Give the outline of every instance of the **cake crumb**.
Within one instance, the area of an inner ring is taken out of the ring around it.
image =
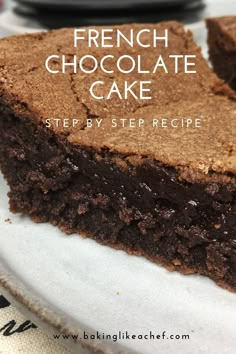
[[[220,229],[221,228],[221,224],[216,224],[214,225],[215,229]]]
[[[4,220],[6,221],[4,222],[11,224],[12,224],[12,222],[10,218],[8,218]]]
[[[175,259],[171,262],[176,266],[180,266],[181,265],[181,261],[177,259]]]

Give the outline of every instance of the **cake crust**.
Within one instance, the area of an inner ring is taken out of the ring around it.
[[[45,70],[45,61],[49,54],[62,52],[69,57],[76,54],[81,57],[88,53],[88,48],[82,43],[79,48],[73,48],[73,29],[58,30],[47,33],[33,34],[8,38],[1,40],[0,71],[2,79],[0,87],[1,97],[12,106],[15,100],[16,113],[22,110],[38,121],[45,123],[47,119],[58,119],[62,120],[66,117],[69,121],[69,128],[51,126],[56,133],[66,134],[70,142],[98,148],[105,148],[126,154],[150,155],[158,161],[165,163],[174,167],[179,166],[205,172],[212,171],[222,173],[236,173],[236,161],[230,150],[235,150],[236,118],[235,103],[228,99],[229,93],[225,88],[225,94],[221,98],[215,91],[224,92],[224,87],[219,79],[214,75],[201,55],[200,48],[196,46],[190,32],[185,32],[182,25],[175,22],[165,22],[158,25],[144,25],[151,30],[154,26],[162,34],[166,28],[169,32],[169,46],[167,50],[162,42],[156,48],[152,48],[152,56],[145,55],[147,49],[138,47],[132,48],[125,46],[117,49],[116,57],[123,52],[132,56],[143,55],[143,64],[148,63],[147,67],[151,67],[158,55],[162,55],[171,69],[167,75],[163,70],[155,74],[137,74],[137,80],[152,80],[152,99],[148,101],[131,99],[127,100],[120,100],[116,95],[109,100],[98,101],[92,98],[88,90],[84,89],[94,81],[103,79],[108,87],[115,76],[120,85],[128,76],[114,70],[113,79],[98,69],[92,76],[81,73],[74,74],[70,73],[52,75]],[[188,118],[189,117],[201,119],[201,128],[153,129],[152,119]],[[168,58],[169,53],[178,53],[196,55],[196,74],[187,74],[181,71],[177,74],[174,73],[174,61]],[[134,129],[129,127],[111,128],[111,120],[113,118],[133,119],[143,118],[146,122],[144,129]],[[106,53],[114,53],[114,48],[89,48],[89,54],[94,55],[99,59]],[[86,119],[91,118],[104,119],[101,128],[86,128]],[[79,123],[75,128],[70,122],[75,118],[79,118]],[[121,28],[124,33],[128,32],[130,26],[124,25],[116,28]],[[143,28],[143,25],[133,25],[132,27],[136,32]],[[59,69],[59,61],[55,60],[54,67]],[[227,114],[227,125],[221,117]],[[134,73],[131,80],[135,80]],[[148,142],[145,136],[149,136]]]

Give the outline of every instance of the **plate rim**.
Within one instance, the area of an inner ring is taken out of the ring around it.
[[[11,272],[9,267],[4,264],[4,260],[0,257],[0,289],[3,293],[23,315],[25,315],[35,323],[40,325],[38,327],[51,332],[51,334],[56,334],[55,331],[63,335],[73,336],[78,334],[80,332],[84,331],[86,324],[82,329],[82,323],[76,325],[65,315],[59,310],[50,308],[50,304],[39,296],[33,294],[27,286]],[[99,354],[134,354],[136,352],[125,349],[124,345],[103,340],[99,341],[95,339],[89,341],[78,338],[75,340],[66,340],[65,344],[61,342],[62,346],[73,351],[80,349],[92,351]],[[89,329],[90,333],[94,333],[95,332]]]

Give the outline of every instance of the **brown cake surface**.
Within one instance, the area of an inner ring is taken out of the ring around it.
[[[208,39],[210,59],[213,65],[214,71],[218,74],[220,78],[224,79],[232,88],[236,89],[236,16],[226,16],[222,17],[212,18],[207,19],[208,35]]]
[[[150,30],[145,37],[146,43],[150,42],[151,30],[169,31],[169,42],[168,51],[164,46],[164,42],[149,50],[135,46],[131,49],[127,44],[115,49],[90,48],[89,53],[101,59],[107,52],[117,57],[125,53],[133,56],[142,55],[143,65],[149,68],[155,65],[157,56],[162,55],[168,67],[168,74],[160,70],[155,74],[132,74],[132,80],[152,80],[152,100],[133,99],[121,100],[116,96],[98,101],[93,99],[87,89],[95,80],[104,80],[105,86],[97,95],[103,94],[115,78],[121,89],[123,82],[131,77],[116,71],[111,75],[105,75],[99,68],[92,76],[81,73],[49,74],[44,66],[46,58],[53,53],[82,56],[88,53],[86,45],[73,49],[73,29],[67,29],[37,34],[11,37],[0,41],[0,161],[1,169],[10,186],[10,206],[12,211],[29,215],[36,221],[47,221],[59,226],[65,233],[77,232],[90,237],[104,244],[142,255],[172,270],[176,269],[186,273],[197,273],[208,275],[219,284],[232,290],[236,290],[236,156],[235,152],[236,114],[236,103],[229,88],[220,81],[208,66],[194,42],[190,32],[186,33],[180,24],[173,22],[166,22],[156,25],[132,25],[113,27],[114,37],[118,28],[127,33],[132,28],[136,32],[145,27]],[[196,74],[187,74],[182,71],[175,75],[174,62],[167,56],[171,53],[196,55]],[[160,120],[165,118],[167,123],[172,119],[201,118],[201,127],[153,127],[153,119]],[[142,118],[146,123],[140,127],[112,127],[111,120],[120,118],[137,122]],[[68,127],[46,126],[47,119],[63,119],[68,118]],[[102,126],[89,128],[86,120],[102,119]],[[54,69],[60,69],[59,59],[54,61]],[[73,127],[72,122],[75,117],[80,123]]]

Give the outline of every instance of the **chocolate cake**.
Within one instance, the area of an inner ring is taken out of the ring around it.
[[[125,75],[115,69],[113,74],[104,74],[99,66],[92,76],[77,72],[51,74],[45,68],[45,60],[51,53],[58,54],[51,64],[51,68],[60,71],[60,54],[65,54],[72,59],[76,53],[80,57],[88,52],[87,46],[82,44],[77,48],[73,48],[73,29],[65,29],[44,33],[30,34],[2,39],[0,45],[0,167],[10,187],[9,195],[11,212],[29,215],[35,222],[49,222],[69,234],[76,233],[93,239],[105,245],[124,250],[131,254],[141,255],[171,270],[177,270],[185,274],[196,273],[206,275],[225,288],[235,291],[236,287],[236,132],[236,104],[231,90],[211,71],[189,32],[185,32],[183,26],[175,22],[164,22],[157,25],[145,25],[146,29],[151,29],[141,38],[146,43],[150,42],[151,30],[155,28],[161,33],[168,28],[169,44],[166,49],[164,41],[151,50],[137,46],[131,47],[125,42],[121,48],[90,48],[88,53],[100,59],[104,54],[142,56],[144,67],[152,68],[157,57],[162,54],[169,71],[159,70],[157,74],[147,73]],[[114,94],[110,99],[98,100],[91,98],[88,88],[95,80],[105,81],[104,87],[96,90],[98,97],[105,93],[115,79],[121,89],[125,80],[138,80],[152,81],[152,97],[148,101],[131,97],[122,100]],[[196,55],[196,73],[184,74],[183,69],[176,73],[169,54]],[[135,32],[141,30],[144,25],[127,25],[119,27],[125,34],[132,28]],[[65,125],[57,123],[67,118]],[[113,37],[118,27],[113,27]],[[102,122],[98,128],[100,118]]]
[[[232,88],[236,89],[236,16],[224,16],[226,17],[211,18],[207,19],[208,39],[210,59],[212,63],[214,70],[220,78],[224,79]]]

